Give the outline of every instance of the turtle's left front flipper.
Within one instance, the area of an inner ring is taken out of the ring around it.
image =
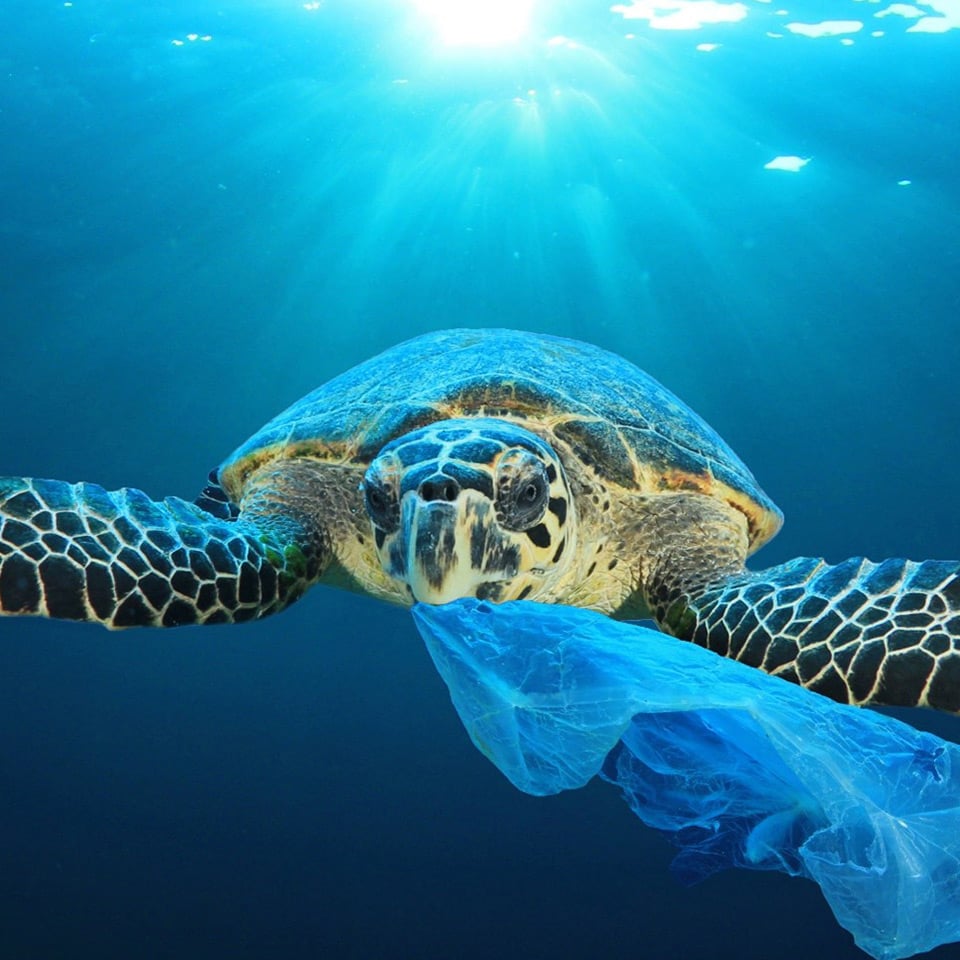
[[[661,607],[658,618],[667,632],[799,684],[842,702],[928,707],[960,713],[960,562],[888,560],[876,564],[858,557],[833,566],[821,560],[801,558],[765,571],[739,573],[678,598]]]
[[[255,511],[224,520],[193,504],[171,497],[157,503],[138,490],[126,489],[111,492],[93,484],[17,478],[0,478],[0,614],[22,614],[101,623],[111,628],[247,621],[277,611],[296,599],[317,578],[324,561],[321,538],[289,518],[279,523]]]

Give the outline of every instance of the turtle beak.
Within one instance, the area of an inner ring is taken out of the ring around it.
[[[404,500],[400,523],[405,533],[404,577],[417,601],[441,605],[464,594],[458,592],[458,579],[457,530],[458,510],[455,503],[425,502],[417,495],[409,495]]]
[[[492,506],[487,498],[473,491],[464,490],[451,500],[427,500],[420,493],[409,492],[401,503],[401,526],[402,574],[416,601],[434,604],[443,604],[462,597],[477,596],[478,590],[489,589],[490,582],[516,575],[516,562],[496,571],[485,569],[482,560],[490,537],[489,522],[492,517]]]

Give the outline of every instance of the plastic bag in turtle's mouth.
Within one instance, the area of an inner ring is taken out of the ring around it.
[[[521,791],[541,795],[577,788],[597,775],[619,786],[632,809],[645,823],[667,833],[681,849],[673,868],[689,882],[728,866],[780,870],[816,880],[835,915],[864,951],[883,960],[905,957],[960,938],[960,747],[871,710],[847,706],[661,633],[584,610],[522,601],[497,605],[466,599],[441,606],[415,605],[413,616],[472,741]]]

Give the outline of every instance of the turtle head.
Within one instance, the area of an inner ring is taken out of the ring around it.
[[[562,575],[573,553],[574,510],[562,464],[553,449],[535,434],[511,422],[492,419],[453,419],[440,421],[397,438],[383,448],[365,472],[362,489],[380,560],[387,574],[405,583],[415,601],[437,604],[468,596],[491,600],[537,599]]]

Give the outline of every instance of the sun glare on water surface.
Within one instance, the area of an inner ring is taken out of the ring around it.
[[[447,46],[499,46],[514,43],[522,39],[528,31],[533,4],[532,0],[416,0],[416,7],[420,14],[432,23],[441,41]]]

